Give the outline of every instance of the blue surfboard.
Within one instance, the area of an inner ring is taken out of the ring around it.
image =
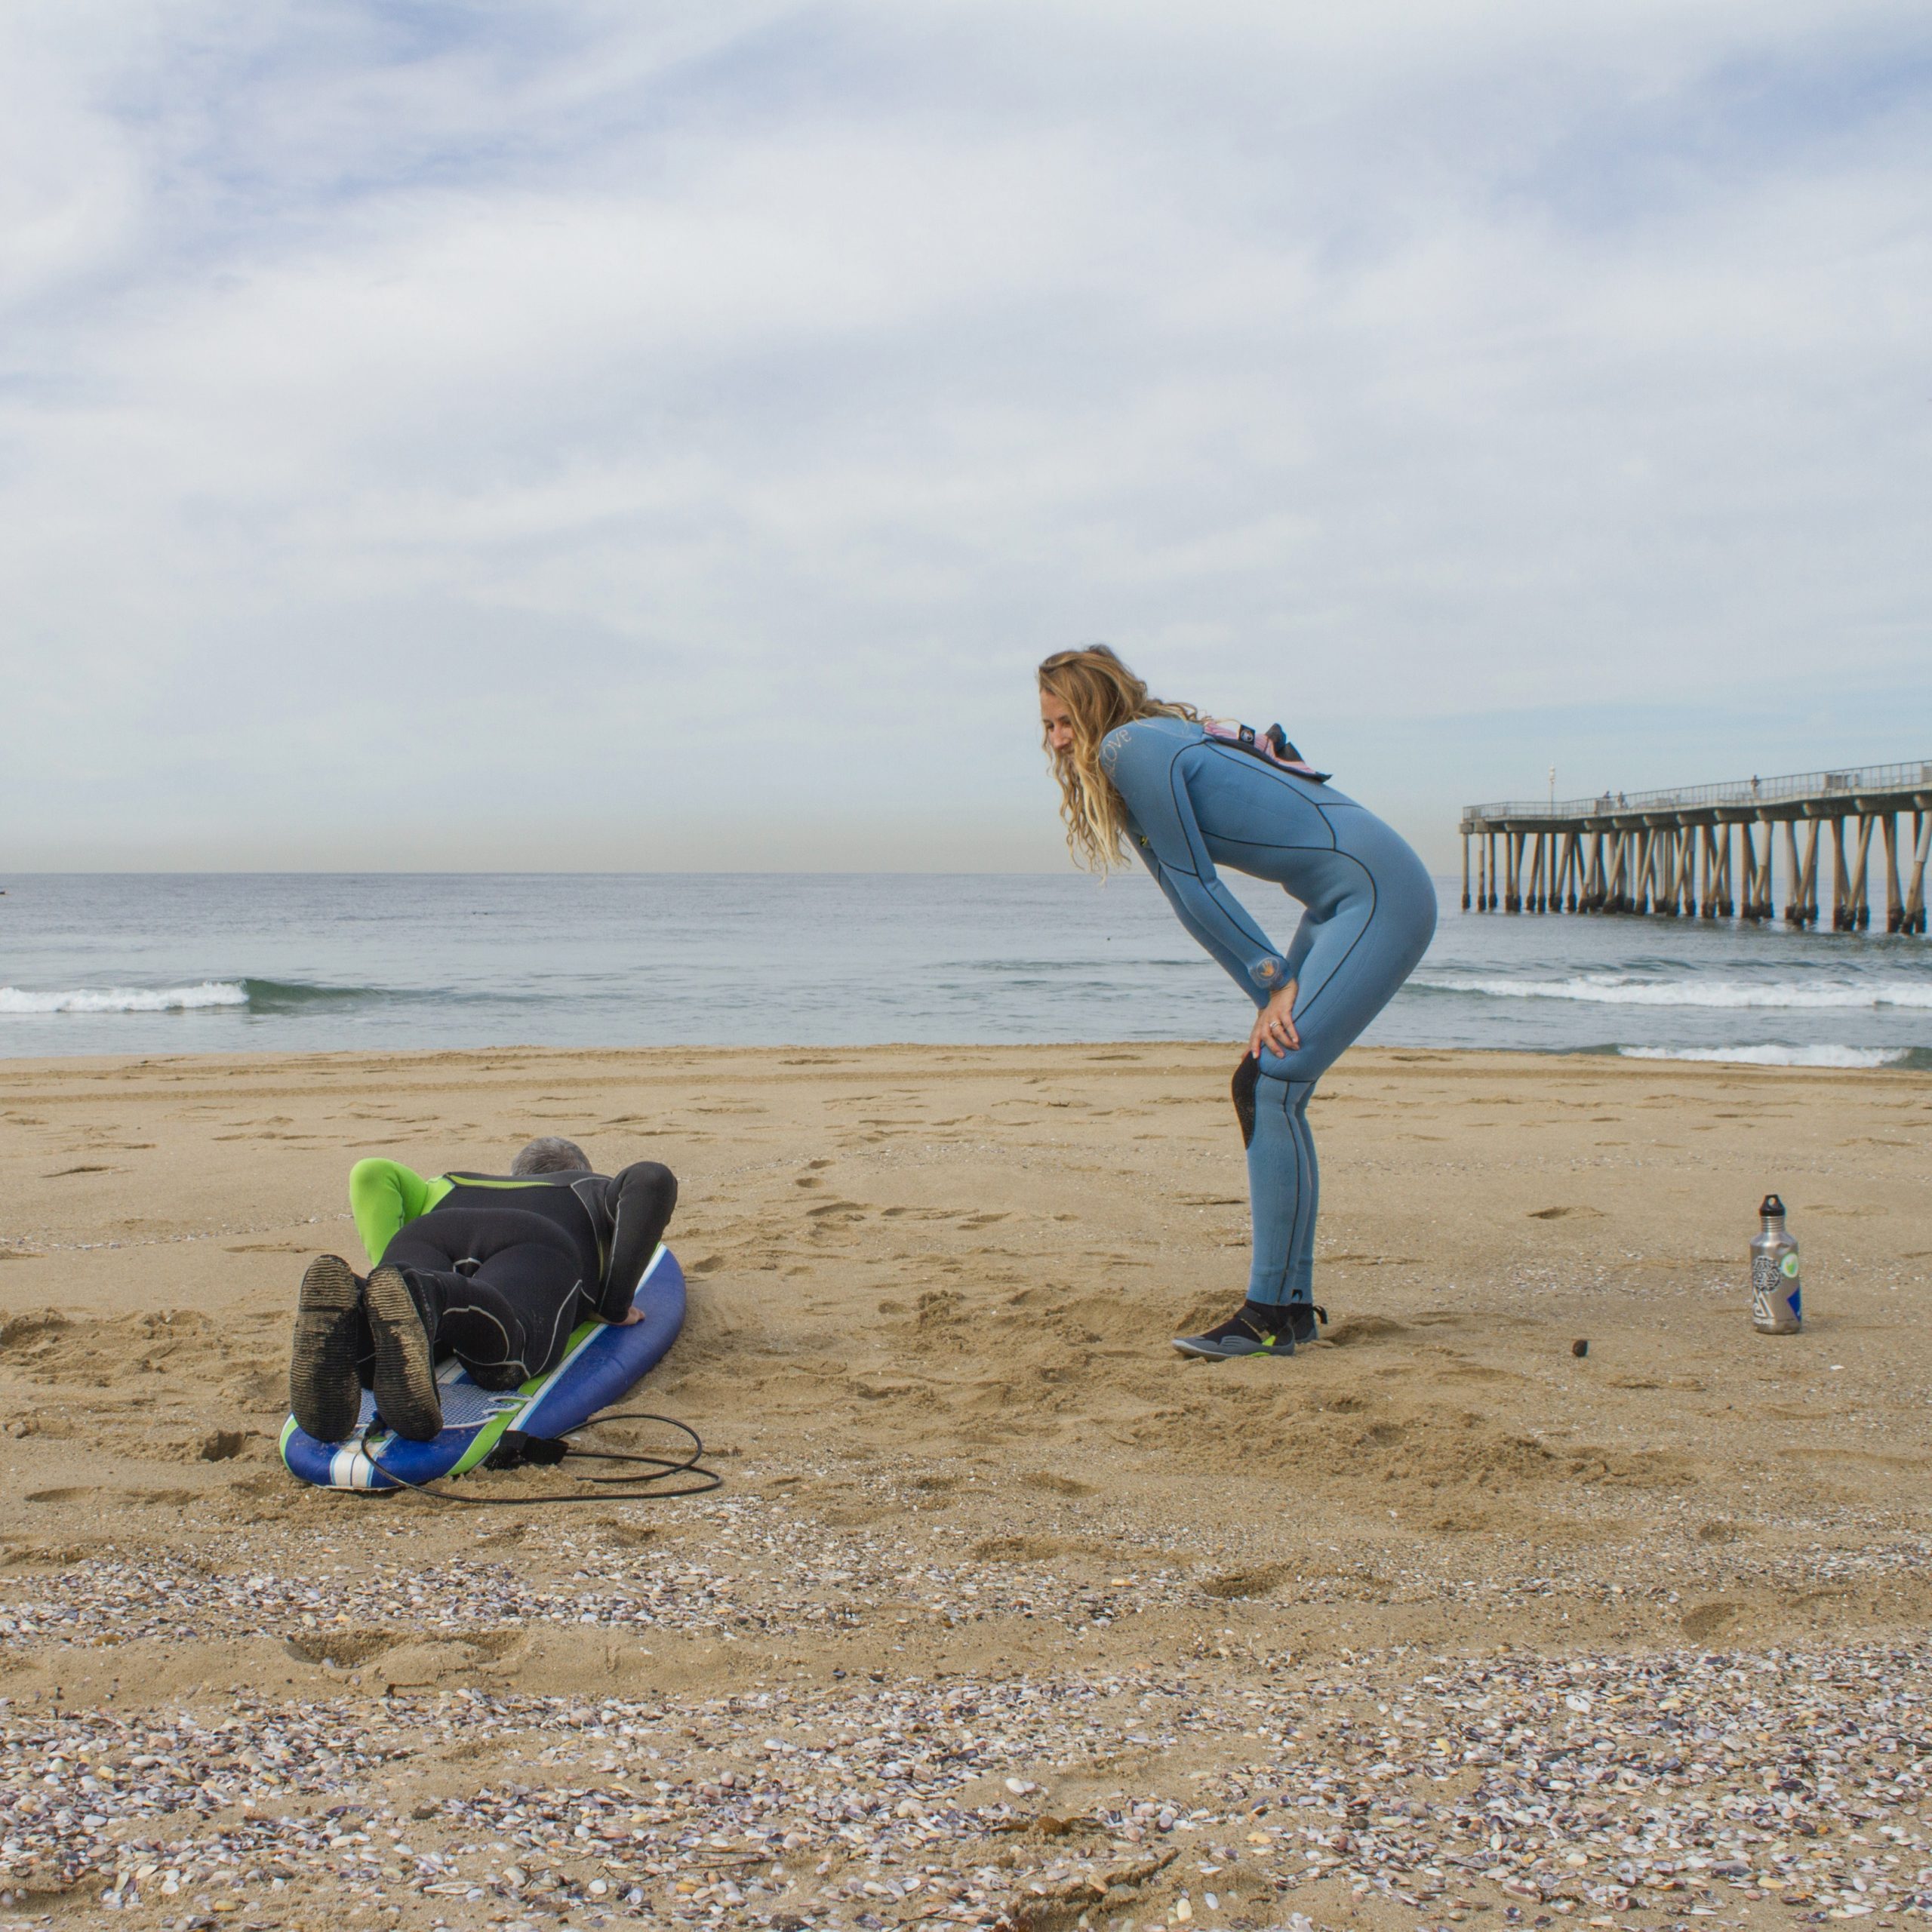
[[[621,1327],[591,1320],[574,1330],[563,1360],[550,1372],[515,1389],[494,1391],[480,1388],[454,1359],[441,1364],[437,1374],[445,1427],[431,1441],[410,1441],[376,1424],[373,1396],[365,1390],[360,1420],[349,1436],[340,1443],[318,1442],[288,1418],[280,1437],[280,1454],[292,1475],[315,1485],[342,1489],[383,1491],[462,1475],[484,1462],[508,1430],[546,1439],[567,1435],[624,1396],[663,1356],[681,1331],[686,1308],[685,1281],[675,1256],[660,1243],[645,1269],[633,1300],[641,1318]]]

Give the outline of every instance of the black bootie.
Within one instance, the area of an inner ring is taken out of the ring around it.
[[[342,1257],[318,1256],[306,1270],[300,1291],[291,1356],[290,1405],[298,1426],[318,1442],[342,1441],[352,1432],[359,1416],[361,1390],[357,1372],[358,1309],[363,1284]]]
[[[400,1267],[383,1266],[371,1272],[365,1297],[374,1354],[374,1386],[377,1408],[383,1422],[398,1435],[414,1441],[429,1441],[440,1433],[444,1425],[434,1358],[438,1312],[432,1287],[418,1287]]]

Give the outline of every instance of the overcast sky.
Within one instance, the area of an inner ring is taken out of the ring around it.
[[[1460,804],[1558,787],[1569,793],[1932,755],[1931,12],[1921,0],[943,0],[417,5],[15,0],[0,18],[0,866],[1036,868],[1063,863],[1029,673],[1046,651],[1106,638],[1164,693],[1290,733],[1446,867]]]

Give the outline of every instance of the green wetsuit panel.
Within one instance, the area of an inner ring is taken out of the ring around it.
[[[447,1175],[427,1180],[401,1164],[386,1159],[369,1158],[358,1161],[351,1170],[348,1193],[352,1213],[371,1266],[379,1264],[389,1244],[401,1227],[425,1214],[448,1195],[454,1184]]]

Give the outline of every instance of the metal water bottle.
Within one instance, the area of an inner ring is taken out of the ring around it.
[[[1771,1193],[1761,1204],[1761,1231],[1750,1241],[1752,1324],[1759,1333],[1779,1334],[1797,1333],[1801,1325],[1801,1296],[1798,1244],[1786,1227],[1784,1205],[1778,1195]]]

